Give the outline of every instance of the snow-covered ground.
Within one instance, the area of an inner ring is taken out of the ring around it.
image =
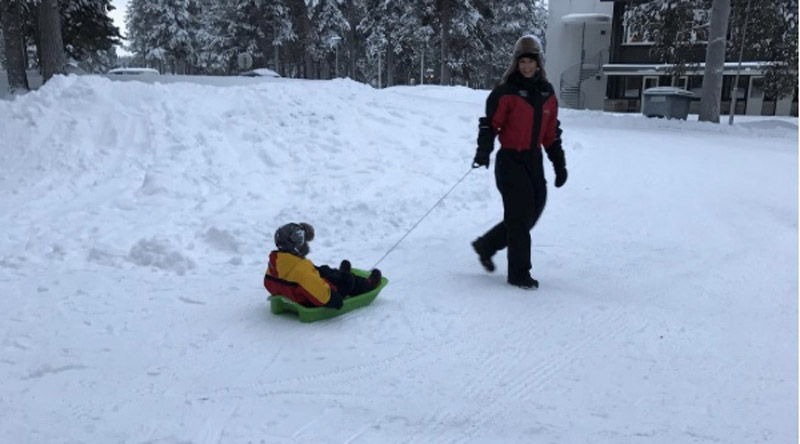
[[[486,91],[428,86],[375,90],[348,80],[314,81],[249,79],[146,84],[86,76],[56,78],[42,89],[0,104],[0,438],[7,443],[540,443],[790,443],[798,440],[798,119],[738,118],[735,126],[646,119],[642,116],[561,111],[570,181],[561,189],[550,188],[547,209],[533,233],[533,273],[542,287],[531,293],[504,284],[505,254],[497,255],[498,272],[484,274],[468,243],[499,220],[503,210],[491,170],[469,170]],[[357,267],[370,268],[466,173],[466,179],[378,265],[391,282],[370,307],[313,325],[269,313],[262,277],[275,228],[289,221],[309,221],[317,231],[310,258],[321,265],[350,258]]]

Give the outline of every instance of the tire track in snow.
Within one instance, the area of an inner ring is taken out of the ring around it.
[[[568,346],[553,359],[544,359],[541,364],[534,367],[531,372],[525,373],[518,386],[513,388],[509,395],[496,397],[486,404],[473,416],[475,427],[470,428],[468,433],[450,442],[459,443],[468,442],[487,425],[495,423],[497,418],[504,415],[515,405],[532,402],[530,394],[537,394],[552,381],[554,377],[560,374],[578,360],[580,353],[590,348],[595,344],[616,338],[623,333],[641,328],[640,324],[632,327],[626,310],[618,308],[608,310],[602,314],[590,317],[588,323],[584,324],[586,331],[581,340]],[[612,328],[602,328],[608,326]]]
[[[537,393],[578,359],[579,354],[598,342],[610,339],[629,329],[626,312],[618,309],[607,311],[599,315],[592,316],[582,325],[587,332],[580,341],[572,343],[563,348],[556,357],[543,356],[540,363],[527,372],[520,373],[515,371],[520,363],[530,361],[531,350],[542,348],[536,346],[547,339],[542,330],[532,338],[522,334],[511,336],[512,342],[507,348],[513,352],[513,359],[491,359],[491,351],[481,356],[489,356],[488,363],[481,371],[481,375],[477,378],[461,381],[464,386],[462,402],[453,402],[450,409],[434,413],[421,423],[432,425],[432,429],[410,442],[445,442],[449,443],[466,442],[488,425],[496,423],[496,419],[521,402],[529,401],[529,394]],[[463,435],[452,437],[452,424],[463,423],[472,425]],[[551,312],[543,319],[549,319],[563,313],[569,307],[563,306]],[[521,326],[521,331],[532,331],[531,325],[541,326],[537,319]],[[502,390],[498,391],[496,384],[484,385],[488,381],[512,381],[503,385]],[[507,328],[512,332],[520,321]],[[489,397],[480,397],[481,393],[490,393]],[[601,328],[609,325],[613,328]]]

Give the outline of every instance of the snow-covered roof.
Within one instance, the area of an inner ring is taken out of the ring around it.
[[[611,15],[607,14],[597,13],[573,13],[565,15],[561,19],[562,23],[569,25],[570,24],[597,23],[610,23],[612,19]]]

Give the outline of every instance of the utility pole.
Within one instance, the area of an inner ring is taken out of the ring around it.
[[[381,51],[379,51],[378,54],[378,89],[382,89],[382,76]]]
[[[338,48],[339,46],[339,42],[343,39],[339,36],[335,36],[331,38],[331,40],[335,46],[335,75],[337,79],[339,76],[339,52]]]
[[[420,74],[420,85],[424,84],[424,65],[425,49],[423,46],[423,49],[421,53],[421,57]]]
[[[279,65],[279,55],[280,51],[279,48],[280,44],[278,42],[278,32],[277,27],[274,32],[274,39],[273,43],[274,49],[274,71],[279,74],[280,74]]]

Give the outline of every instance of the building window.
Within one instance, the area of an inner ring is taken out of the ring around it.
[[[672,86],[687,90],[688,90],[688,76],[680,76],[679,78],[675,79],[673,79],[673,84]]]
[[[749,96],[752,99],[759,99],[764,100],[764,95],[763,91],[764,83],[764,77],[753,77],[752,80]]]
[[[731,94],[734,81],[735,77],[733,76],[727,75],[723,77],[723,83],[722,100],[730,101],[732,96]],[[749,83],[749,76],[739,76],[739,85],[736,96],[737,100],[741,100],[745,99],[745,93],[748,87]]]
[[[693,93],[697,97],[701,97],[702,95],[703,76],[696,75],[688,77],[688,90]]]
[[[642,78],[638,76],[625,76],[623,96],[625,98],[639,98],[642,86]]]
[[[659,77],[655,76],[644,76],[643,79],[644,84],[642,90],[643,91],[644,91],[650,88],[658,87],[659,85]]]

